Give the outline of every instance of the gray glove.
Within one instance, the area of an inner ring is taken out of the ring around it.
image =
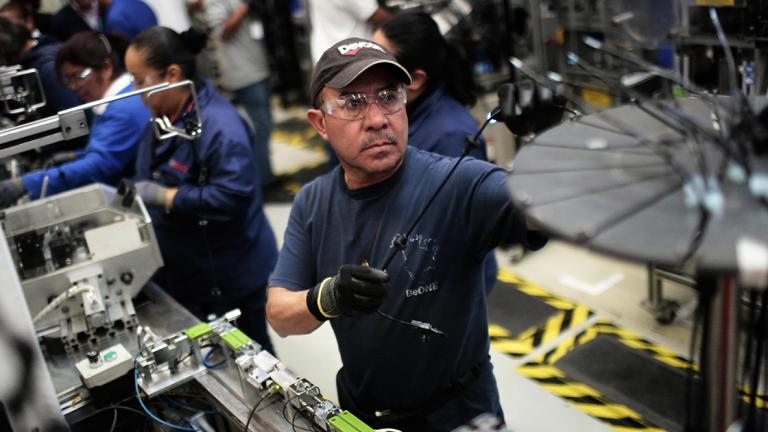
[[[11,206],[23,196],[25,195],[26,191],[20,178],[14,178],[0,181],[0,209],[4,209]]]
[[[379,269],[358,265],[345,265],[340,267],[339,272],[335,276],[327,278],[307,292],[307,305],[309,310],[317,320],[323,321],[341,316],[356,316],[376,311],[383,302],[389,290],[389,277],[387,273]]]
[[[64,151],[55,153],[47,160],[45,165],[48,166],[60,165],[64,163],[72,161],[77,159],[77,154],[72,151]]]
[[[151,207],[165,207],[165,197],[169,188],[157,183],[147,180],[143,180],[135,183],[136,194],[140,197],[146,206]]]

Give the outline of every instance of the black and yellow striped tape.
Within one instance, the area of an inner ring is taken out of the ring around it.
[[[277,128],[272,131],[271,140],[296,148],[311,149],[316,149],[324,151],[320,141],[315,138],[318,137],[317,133],[313,128],[309,128],[298,131],[288,131]]]
[[[611,402],[602,396],[600,392],[587,385],[570,381],[561,370],[550,364],[535,362],[530,362],[517,368],[518,372],[537,383],[551,393],[563,399],[580,411],[607,424],[613,430],[622,432],[639,431],[659,432],[663,430],[643,419],[639,413],[625,406]]]
[[[566,330],[571,327],[585,322],[594,314],[591,310],[555,296],[544,289],[523,279],[504,269],[500,269],[498,279],[503,282],[513,284],[522,292],[538,299],[560,311],[548,319],[545,324],[539,327],[532,327],[517,335],[513,335],[503,328],[494,324],[489,325],[489,331],[492,347],[498,351],[516,357],[523,356],[531,352],[537,347],[544,345],[555,339]]]

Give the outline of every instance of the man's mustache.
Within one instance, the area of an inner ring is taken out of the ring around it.
[[[390,143],[396,143],[396,138],[394,134],[389,132],[375,132],[370,135],[366,137],[362,144],[362,149],[364,150],[374,145],[374,143],[383,141]]]

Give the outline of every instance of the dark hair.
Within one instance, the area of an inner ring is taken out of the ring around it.
[[[31,38],[31,34],[27,28],[21,24],[16,22],[11,19],[4,16],[0,16],[0,65],[5,66],[11,66],[19,63],[21,58],[22,53],[26,45]]]
[[[137,50],[145,53],[145,64],[151,68],[162,72],[174,63],[180,67],[185,78],[193,80],[197,80],[196,61],[196,55],[201,52],[207,42],[207,35],[191,28],[180,34],[169,28],[159,26],[148,29],[139,34],[132,42],[130,46]]]
[[[17,3],[25,7],[30,13],[34,13],[38,11],[40,9],[41,5],[41,0],[11,0],[11,3]]]
[[[32,17],[33,12],[24,4],[16,0],[11,0],[0,8],[0,13],[10,12],[11,13],[18,16],[21,20],[25,22]]]
[[[112,78],[116,78],[125,72],[124,57],[128,42],[125,38],[119,35],[109,35],[97,32],[90,31],[77,33],[60,46],[55,61],[56,68],[59,74],[64,63],[88,67],[98,70],[102,69],[108,59],[113,67],[113,74]]]
[[[464,105],[471,105],[476,102],[475,87],[470,64],[457,48],[447,42],[440,32],[436,23],[428,14],[421,12],[407,12],[396,15],[382,25],[381,30],[393,46],[395,56],[400,64],[404,66],[410,73],[418,69],[423,69],[427,75],[426,95],[439,87],[443,87],[446,92]]]

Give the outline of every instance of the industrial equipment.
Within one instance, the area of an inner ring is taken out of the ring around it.
[[[6,210],[2,221],[6,239],[11,249],[16,271],[20,278],[29,310],[33,315],[36,332],[46,341],[56,338],[65,352],[78,351],[106,344],[119,333],[133,331],[137,325],[132,299],[162,265],[162,261],[149,216],[141,201],[133,199],[133,191],[126,187],[119,191],[107,186],[94,184]]]
[[[140,405],[146,417],[161,424],[170,424],[153,414],[143,397],[157,398],[186,384],[196,384],[202,395],[216,401],[219,412],[227,413],[231,423],[241,426],[259,425],[259,431],[267,425],[273,430],[289,430],[300,416],[325,431],[373,431],[369,427],[322,396],[320,388],[295,374],[233,325],[240,311],[234,311],[210,323],[201,323],[149,281],[163,264],[149,215],[130,182],[124,181],[117,189],[97,183],[0,211],[0,233],[5,241],[0,247],[0,262],[2,278],[10,278],[7,307],[0,308],[0,324],[10,321],[19,323],[0,333],[0,352],[19,363],[0,387],[0,398],[8,409],[0,411],[0,420],[6,417],[13,430],[63,430],[62,413],[73,428],[104,410],[133,409],[124,405],[127,397]],[[0,131],[0,157],[8,157],[24,151],[89,133],[83,110],[124,97],[147,93],[147,98],[162,97],[162,91],[181,86],[193,86],[190,81],[174,84],[164,84],[83,105],[60,113],[55,116]],[[9,76],[0,74],[6,113],[19,108],[14,105],[22,102],[27,113],[37,105],[27,102],[31,74],[14,70]],[[196,103],[195,110],[185,114],[183,127],[178,128],[167,118],[153,116],[152,123],[158,140],[177,135],[192,140],[201,134],[202,121]],[[283,415],[255,412],[260,401],[273,396],[285,398]],[[200,411],[176,427],[185,430],[213,430]],[[207,361],[215,349],[224,361],[213,366]],[[139,307],[134,300],[142,289],[147,296]],[[20,375],[17,386],[11,375]]]

